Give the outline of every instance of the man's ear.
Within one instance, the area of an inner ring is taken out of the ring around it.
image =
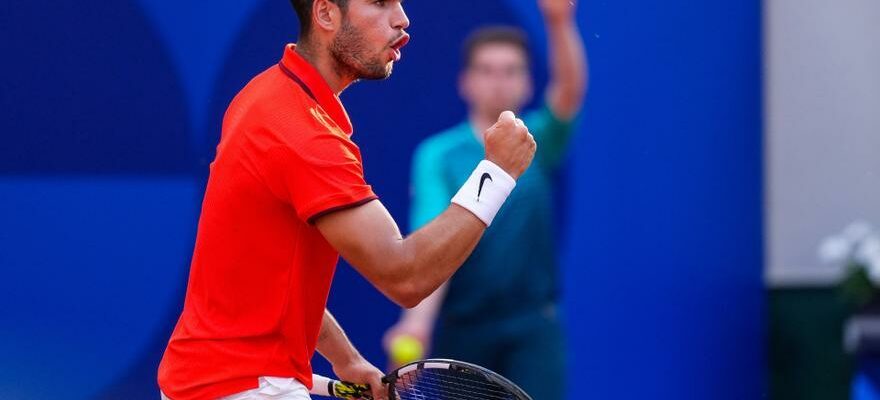
[[[470,104],[472,99],[471,98],[473,94],[473,88],[471,87],[472,81],[471,76],[471,72],[468,66],[465,66],[460,72],[458,78],[458,93],[461,99],[465,101],[465,103]]]
[[[341,25],[342,14],[339,6],[330,0],[314,0],[312,11],[313,25],[315,29],[330,32],[336,31]]]

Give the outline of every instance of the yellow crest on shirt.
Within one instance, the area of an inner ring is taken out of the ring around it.
[[[346,136],[344,132],[323,109],[318,105],[310,108],[309,110],[311,114],[315,119],[319,123],[323,126],[327,128],[331,133],[342,136]]]

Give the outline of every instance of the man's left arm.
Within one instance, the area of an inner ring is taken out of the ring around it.
[[[330,362],[337,377],[344,381],[360,384],[368,384],[372,387],[373,399],[387,399],[387,391],[381,380],[383,375],[381,371],[364,359],[349,340],[338,323],[329,311],[325,309],[324,315],[317,343],[317,351]]]
[[[564,157],[574,129],[574,122],[581,107],[587,89],[588,71],[587,58],[583,43],[575,18],[576,7],[568,0],[539,0],[539,4],[544,17],[548,41],[548,52],[550,71],[550,81],[547,87],[544,106],[524,117],[538,144],[538,161],[545,167],[555,169],[560,165]]]
[[[580,109],[587,89],[588,79],[588,65],[582,37],[579,30],[575,19],[576,9],[576,2],[568,0],[539,0],[539,5],[543,14],[547,32],[550,73],[550,81],[547,88],[546,99],[548,106],[557,118],[563,121],[568,121],[575,117]]]

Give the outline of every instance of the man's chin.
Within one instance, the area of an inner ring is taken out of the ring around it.
[[[360,79],[365,80],[383,80],[388,79],[392,75],[393,69],[393,63],[389,62],[382,71],[372,71],[361,74]]]
[[[518,115],[520,111],[519,107],[513,106],[494,105],[496,106],[491,107],[487,107],[486,109],[491,110],[490,115],[500,116],[501,113],[505,111],[512,111]]]

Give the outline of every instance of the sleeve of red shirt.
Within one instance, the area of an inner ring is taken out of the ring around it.
[[[318,217],[331,212],[360,205],[377,198],[370,185],[366,185],[359,149],[343,132],[330,129],[295,134],[270,149],[267,155],[269,160],[263,173],[271,190],[291,204],[300,218],[311,223]]]

